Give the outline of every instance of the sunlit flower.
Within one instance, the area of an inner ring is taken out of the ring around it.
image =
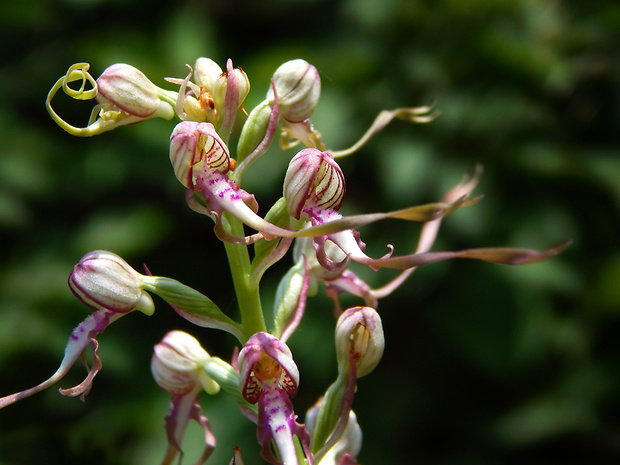
[[[175,280],[164,277],[142,275],[129,266],[120,256],[107,251],[94,251],[83,256],[71,273],[68,282],[70,288],[77,298],[96,311],[74,329],[67,342],[63,359],[57,371],[44,382],[32,388],[1,398],[0,403],[1,408],[48,388],[63,378],[79,358],[84,360],[84,355],[89,346],[92,348],[92,365],[87,376],[81,384],[68,389],[60,389],[61,394],[68,396],[79,396],[83,400],[92,387],[93,380],[102,367],[102,363],[98,353],[99,344],[96,337],[113,322],[133,311],[139,311],[151,316],[155,309],[153,301],[147,290],[158,295],[168,302],[179,315],[199,326],[222,329],[234,335],[241,340],[243,336],[238,324],[222,313],[220,309],[207,297]]]
[[[142,288],[142,275],[129,266],[120,256],[107,251],[95,251],[87,254],[75,265],[68,281],[70,289],[82,302],[96,310],[105,309],[117,313],[126,313],[136,309],[150,315],[155,311],[153,300]]]
[[[344,311],[338,319],[335,331],[335,341],[338,364],[338,376],[328,389],[313,413],[312,434],[312,450],[319,463],[339,443],[344,447],[341,451],[343,456],[347,454],[349,459],[355,458],[356,452],[354,448],[346,451],[347,433],[352,435],[353,431],[348,431],[357,379],[367,374],[375,368],[383,354],[385,343],[381,319],[375,309],[368,307],[354,307]]]
[[[325,253],[325,242],[330,241],[343,251],[348,259],[367,265],[374,269],[384,268],[407,269],[453,258],[469,258],[502,264],[517,265],[538,262],[558,254],[567,247],[569,243],[564,243],[541,252],[526,249],[508,248],[485,248],[443,252],[423,252],[406,255],[392,256],[392,247],[388,244],[389,252],[381,258],[370,258],[364,251],[365,247],[358,234],[353,228],[328,228],[339,223],[354,225],[356,218],[364,219],[359,224],[365,224],[387,218],[396,218],[421,221],[428,221],[439,218],[466,203],[466,195],[444,206],[443,211],[432,217],[432,211],[425,210],[423,206],[380,214],[360,215],[356,217],[344,217],[338,213],[344,191],[344,176],[330,153],[314,149],[304,149],[291,160],[285,179],[284,194],[291,215],[296,218],[304,218],[311,222],[312,226],[309,231],[331,230],[322,235],[316,233],[313,240],[319,263],[328,270],[334,270],[345,266],[346,260],[335,262]],[[423,218],[425,212],[428,216]]]
[[[319,100],[321,89],[321,84],[319,75],[317,69],[312,65],[302,59],[295,59],[284,63],[276,70],[272,79],[276,90],[270,89],[267,94],[267,100],[272,102],[274,98],[274,93],[277,93],[280,103],[280,113],[281,117],[292,123],[300,122],[309,118],[312,114]]]
[[[225,174],[230,170],[232,165],[227,146],[222,140],[211,123],[201,123],[186,121],[176,125],[170,137],[170,160],[177,178],[187,189],[195,186],[197,173],[214,172]]]
[[[96,100],[101,104],[110,104],[129,115],[141,118],[147,118],[153,116],[158,112],[171,117],[169,102],[161,101],[162,94],[168,96],[169,94],[156,86],[138,69],[128,64],[114,64],[107,68],[96,81],[98,93]]]
[[[115,64],[106,69],[96,81],[88,72],[90,65],[86,63],[78,63],[71,66],[64,77],[59,79],[49,93],[46,102],[46,107],[53,120],[61,127],[72,135],[81,136],[91,136],[112,130],[119,126],[141,122],[147,119],[157,117],[170,120],[175,116],[176,93],[162,89],[154,85],[141,71],[130,65],[124,64]],[[77,100],[88,100],[95,99],[97,103],[92,110],[88,125],[80,128],[71,125],[62,119],[53,109],[51,105],[52,100],[60,88],[69,96]],[[76,81],[81,81],[80,87],[76,91],[69,84]]]

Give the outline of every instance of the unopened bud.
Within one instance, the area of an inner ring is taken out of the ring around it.
[[[341,206],[345,192],[345,183],[343,173],[331,154],[327,152],[323,152],[313,148],[309,148],[300,151],[290,162],[284,181],[284,195],[290,215],[299,220],[304,208],[317,208],[323,210],[332,210],[337,211]]]
[[[172,133],[170,144],[170,158],[176,177],[186,188],[193,187],[195,170],[208,170],[226,173],[230,170],[231,164],[227,146],[218,135],[212,123],[200,123],[189,121],[184,121],[176,125]]]
[[[183,331],[170,331],[165,336],[155,347],[151,362],[151,371],[156,382],[163,390],[172,395],[182,395],[192,391],[200,385],[210,394],[216,394],[219,390],[219,385],[207,376],[201,365],[210,359],[209,355],[195,338]]]
[[[217,109],[223,109],[225,105],[227,89],[230,77],[228,72],[221,74],[214,82],[212,95]],[[236,80],[237,86],[237,96],[238,94],[237,107],[241,106],[243,102],[249,93],[250,87],[250,82],[245,72],[241,68],[237,68],[231,71],[235,75],[231,78]]]
[[[106,69],[96,81],[98,90],[97,101],[101,103],[111,103],[124,112],[130,115],[142,118],[146,118],[156,115],[169,119],[174,116],[174,107],[166,96],[166,92],[155,85],[138,69],[130,65],[121,63],[112,65]]]
[[[300,122],[309,118],[313,112],[318,102],[321,88],[320,79],[317,69],[302,59],[294,59],[283,64],[274,72],[273,79],[279,100],[281,116],[291,122]],[[267,100],[273,101],[273,90],[271,87],[267,94]]]
[[[238,142],[237,155],[237,161],[240,162],[255,149],[264,138],[267,133],[272,110],[270,103],[266,100],[258,105],[252,110],[243,126]]]
[[[205,90],[210,93],[213,93],[215,83],[223,72],[219,65],[216,62],[209,58],[200,57],[196,60],[194,70],[194,81],[200,86],[204,86]]]
[[[356,367],[356,377],[361,377],[371,372],[378,364],[383,354],[385,343],[381,319],[376,310],[370,307],[353,307],[344,311],[338,320],[335,333],[336,337],[336,349],[339,367],[346,369],[349,365],[352,356]]]
[[[133,310],[138,310],[148,315],[154,313],[154,304],[150,295],[142,289],[142,275],[129,266],[122,258],[115,254],[105,251],[95,251],[87,254],[74,267],[68,281],[71,290],[83,303],[96,310],[104,309],[119,313],[127,313]]]
[[[332,445],[328,445],[329,449],[320,451],[319,453],[315,454],[315,458],[319,458],[314,462],[322,465],[331,465],[356,464],[356,460],[340,462],[341,457],[346,454],[352,459],[356,458],[361,449],[363,436],[355,413],[352,409],[349,413],[347,424],[339,439]],[[313,436],[319,415],[321,403],[317,403],[308,410],[305,419],[305,425]]]

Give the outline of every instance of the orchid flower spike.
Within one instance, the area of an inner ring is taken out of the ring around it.
[[[88,72],[90,65],[86,63],[78,63],[71,66],[64,77],[59,79],[47,95],[46,107],[53,120],[61,127],[71,134],[77,136],[91,136],[112,130],[119,126],[141,122],[149,118],[160,117],[168,120],[174,117],[174,112],[177,96],[175,92],[167,91],[156,86],[139,70],[129,64],[116,64],[107,68],[96,81]],[[64,93],[77,100],[86,100],[95,99],[97,103],[93,109],[87,126],[79,128],[71,125],[61,118],[53,109],[51,105],[52,100],[61,87]],[[82,81],[78,90],[74,89],[68,85],[76,81]]]
[[[181,452],[181,443],[189,421],[194,420],[200,425],[205,435],[205,447],[196,465],[204,463],[215,448],[216,441],[207,418],[200,414],[201,408],[198,402],[199,393],[203,390],[210,394],[215,394],[219,392],[220,386],[206,374],[202,367],[210,358],[209,354],[205,351],[194,337],[182,331],[169,331],[155,347],[151,362],[151,371],[156,382],[163,390],[172,396],[169,413],[166,418],[166,429],[168,441],[168,447],[162,465],[170,465]]]
[[[300,463],[296,448],[294,436],[301,442],[307,461],[312,465],[313,459],[309,451],[309,434],[305,427],[297,422],[290,398],[296,395],[299,382],[299,372],[288,346],[270,334],[262,332],[253,335],[247,342],[239,354],[238,361],[241,392],[246,401],[251,404],[258,404],[258,423],[257,438],[262,447],[261,457],[275,465],[296,465]],[[272,440],[277,452],[277,457],[272,448]]]

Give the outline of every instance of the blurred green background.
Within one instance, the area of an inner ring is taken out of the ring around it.
[[[330,147],[343,149],[357,139],[380,110],[435,102],[442,115],[429,126],[394,122],[360,153],[341,162],[348,184],[345,212],[383,211],[435,200],[480,161],[486,170],[478,190],[485,199],[445,220],[435,249],[509,245],[542,249],[570,237],[576,242],[563,255],[545,263],[516,268],[460,260],[419,269],[402,289],[379,303],[388,343],[382,365],[360,382],[354,406],[365,435],[361,463],[474,464],[605,464],[620,463],[620,254],[618,248],[620,190],[619,119],[620,4],[613,0],[426,0],[249,1],[23,0],[0,5],[0,140],[0,396],[38,384],[57,369],[70,330],[90,312],[71,295],[65,283],[73,265],[88,251],[105,248],[121,255],[138,269],[146,262],[154,274],[174,277],[204,292],[233,316],[235,304],[221,245],[213,236],[211,220],[190,212],[169,166],[167,144],[172,122],[152,121],[88,139],[70,137],[50,120],[43,105],[47,91],[73,62],[90,61],[95,77],[112,62],[132,63],[164,88],[163,76],[181,77],[198,56],[209,56],[223,65],[229,57],[246,71],[253,86],[245,107],[249,110],[263,98],[272,72],[285,60],[304,57],[322,73],[323,95],[313,121]],[[233,350],[232,337],[190,326],[160,301],[154,317],[131,313],[99,337],[104,367],[85,403],[59,395],[55,388],[0,411],[0,464],[158,464],[165,449],[164,419],[169,399],[151,380],[149,364],[152,347],[170,328],[190,330],[210,352],[228,360]],[[300,417],[332,381],[336,371],[330,339],[333,326],[331,303],[317,296],[290,344],[303,377],[296,407]],[[260,464],[254,430],[225,395],[205,396],[201,402],[220,442],[209,463],[229,463],[233,444],[242,446],[246,465]],[[248,189],[255,192],[263,213],[279,197],[288,154],[274,148],[248,175]],[[403,253],[414,249],[419,225],[388,222],[360,230],[372,256],[384,254],[387,242]],[[86,122],[89,109],[61,97],[54,101],[59,112],[75,123]],[[286,259],[266,277],[264,288],[267,309],[279,276],[289,264]],[[185,445],[185,464],[194,463],[201,432],[191,427]],[[355,269],[376,286],[395,274]],[[77,365],[59,387],[80,383],[84,373]]]

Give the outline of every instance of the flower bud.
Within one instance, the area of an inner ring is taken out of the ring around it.
[[[256,148],[267,135],[272,109],[268,101],[264,100],[252,110],[243,126],[238,142],[237,153],[237,161],[240,162]]]
[[[273,78],[280,105],[281,116],[291,122],[300,122],[309,118],[317,105],[320,94],[321,87],[319,74],[315,67],[301,59],[294,59],[283,64],[275,71]],[[267,94],[267,100],[273,101],[273,90],[271,87]]]
[[[164,102],[161,98],[166,92],[156,86],[138,69],[130,65],[121,63],[112,65],[106,69],[96,81],[98,90],[97,101],[101,103],[112,103],[119,109],[130,115],[142,118],[147,118],[159,111],[159,116],[169,119],[174,116],[174,107],[166,98]]]
[[[216,62],[209,58],[200,57],[196,60],[194,68],[194,79],[199,86],[204,86],[205,90],[210,93],[213,93],[215,82],[223,72],[219,65]]]
[[[345,454],[354,459],[359,453],[361,449],[363,436],[355,413],[352,409],[349,413],[347,424],[339,439],[332,445],[328,445],[329,449],[323,449],[315,455],[315,464],[319,465],[343,465],[340,461],[341,457]],[[318,420],[321,403],[317,403],[308,410],[305,419],[305,423],[311,435],[313,435]],[[354,461],[345,463],[358,463]]]
[[[385,343],[381,319],[375,309],[368,307],[353,307],[343,312],[339,318],[336,327],[336,349],[339,368],[349,367],[350,356],[355,361],[357,378],[361,377],[371,372],[379,362],[383,354]]]
[[[95,251],[87,254],[74,267],[68,281],[70,289],[85,304],[96,310],[105,309],[117,313],[127,313],[133,310],[139,310],[148,315],[154,313],[154,304],[151,296],[142,289],[142,275],[129,266],[122,258],[115,254],[105,251]]]
[[[303,257],[283,276],[277,288],[274,309],[274,326],[273,333],[284,339],[283,335],[286,328],[293,321],[301,299],[307,298],[308,290],[304,291],[305,283],[305,271]],[[316,287],[316,281],[314,283],[314,287]]]
[[[170,331],[165,336],[155,347],[151,362],[151,371],[156,382],[163,390],[172,395],[182,395],[187,394],[201,385],[210,395],[219,392],[219,386],[216,382],[209,378],[201,367],[201,364],[209,360],[210,356],[201,346],[199,342],[192,336],[182,331]]]
[[[238,363],[240,374],[240,387],[244,398],[251,404],[258,402],[259,395],[263,390],[262,386],[270,381],[277,380],[283,389],[291,397],[296,394],[299,381],[299,372],[288,346],[273,336],[264,332],[253,334],[239,354]]]
[[[245,72],[241,68],[237,68],[231,71],[235,75],[231,77],[228,72],[220,74],[214,82],[212,95],[217,109],[222,109],[225,107],[227,87],[228,87],[229,79],[235,79],[237,84],[237,92],[238,96],[237,107],[240,107],[249,93],[250,87],[250,82]]]
[[[200,123],[189,121],[183,121],[176,126],[172,132],[170,146],[170,159],[177,179],[187,188],[193,187],[195,170],[208,170],[226,173],[230,170],[231,164],[227,146],[218,135],[212,123]]]
[[[318,208],[324,210],[328,209],[337,211],[341,206],[345,192],[344,174],[329,152],[322,152],[317,149],[309,148],[300,151],[290,162],[284,181],[284,194],[290,215],[299,220],[304,208]]]

